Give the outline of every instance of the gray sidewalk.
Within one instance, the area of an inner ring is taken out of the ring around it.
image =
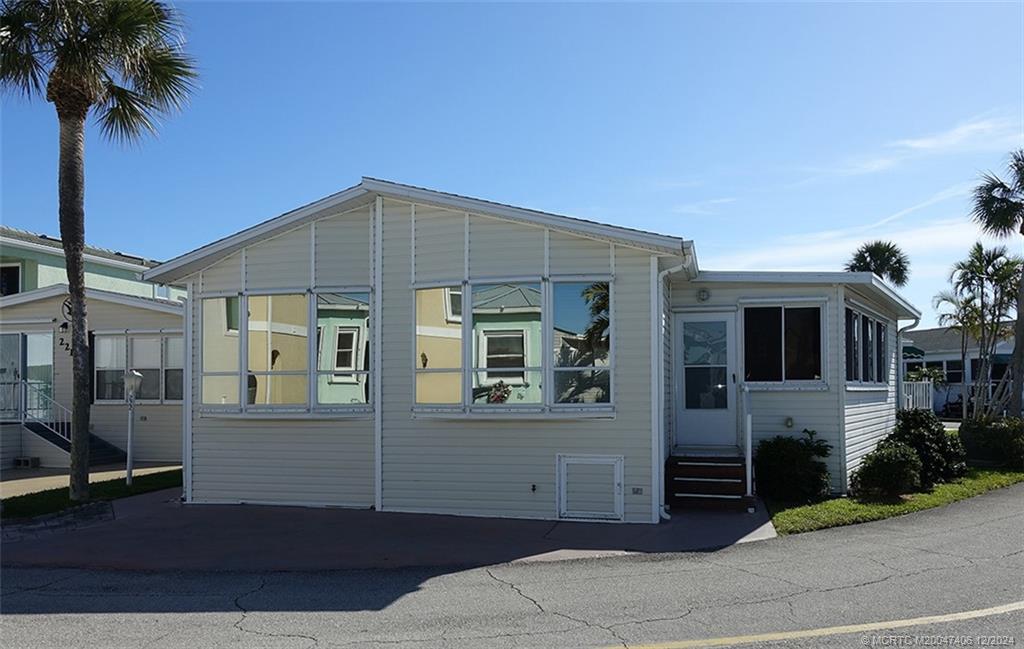
[[[316,571],[320,570],[426,566],[481,566],[513,561],[536,561],[640,553],[673,552],[715,549],[746,541],[776,536],[763,506],[754,514],[693,511],[675,514],[671,521],[656,525],[537,521],[373,512],[366,510],[239,505],[180,505],[178,490],[172,489],[114,501],[114,520],[98,520],[95,524],[37,538],[5,541],[2,547],[3,566],[66,567],[142,570]]]

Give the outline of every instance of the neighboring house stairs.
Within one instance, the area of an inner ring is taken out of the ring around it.
[[[107,465],[111,464],[124,463],[127,457],[124,451],[95,435],[89,433],[89,466]],[[63,427],[57,422],[26,421],[23,425],[26,429],[70,455],[71,445],[67,435],[60,434]]]
[[[746,510],[754,505],[754,498],[746,496],[747,491],[745,461],[741,455],[707,455],[673,454],[666,461],[666,504],[673,508],[693,508],[731,510]]]

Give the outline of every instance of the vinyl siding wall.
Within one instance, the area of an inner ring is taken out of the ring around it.
[[[845,472],[842,457],[842,410],[840,394],[844,388],[842,311],[838,288],[830,286],[805,286],[788,284],[770,285],[741,285],[725,283],[700,283],[671,279],[671,305],[674,310],[697,309],[710,310],[717,306],[727,309],[743,309],[743,299],[771,299],[783,304],[790,298],[824,298],[823,315],[826,322],[825,384],[823,389],[754,388],[749,396],[753,418],[753,444],[755,448],[758,441],[778,435],[797,436],[804,429],[815,430],[819,439],[823,439],[834,447],[827,461],[833,490],[842,491]],[[737,317],[737,376],[743,377],[742,323]],[[685,421],[675,423],[675,444],[685,444]],[[738,401],[737,416],[737,445],[742,448],[743,437],[741,433],[742,401]],[[711,295],[707,302],[697,302],[696,295],[700,288],[707,288]],[[794,426],[787,429],[785,421],[791,417]],[[673,376],[673,391],[679,389]],[[793,303],[798,307],[807,303]]]
[[[6,424],[0,424],[0,468],[4,468],[11,467],[16,457],[22,456],[22,428],[20,424]]]
[[[201,412],[201,295],[197,295],[193,311],[192,384],[192,502],[248,502],[366,507],[374,505],[374,449],[372,417],[322,419],[225,416]],[[318,286],[368,285],[370,274],[370,208],[365,205],[352,211],[324,211],[314,223],[257,243],[227,257],[191,278],[202,292],[232,292],[281,288],[309,289],[314,269]],[[315,260],[313,254],[313,228],[317,234]],[[246,284],[242,286],[244,256]]]
[[[845,444],[847,476],[860,465],[863,457],[891,432],[895,424],[897,405],[897,323],[890,321],[888,325],[886,359],[887,384],[880,389],[875,386],[867,388],[852,383],[847,385],[845,397]],[[846,289],[847,295],[857,301],[870,307],[881,316],[885,311],[866,298]],[[845,335],[841,340],[844,351],[843,359],[845,362]],[[859,309],[858,305],[850,304],[851,309]]]
[[[488,420],[414,415],[413,353],[412,231],[412,205],[385,199],[383,215],[383,492],[383,509],[503,517],[556,518],[556,469],[558,453],[624,456],[625,520],[636,522],[651,521],[650,254],[615,246],[615,279],[613,284],[616,418],[560,420],[514,417]],[[475,216],[469,218],[469,278],[540,275],[545,266],[543,228]],[[415,282],[451,281],[455,285],[464,279],[466,215],[417,204],[415,211]],[[610,273],[612,246],[552,231],[548,234],[550,254],[548,264],[553,274]],[[642,495],[632,495],[632,487],[642,488]]]
[[[181,403],[139,404],[136,409],[134,456],[137,461],[181,461]],[[89,331],[131,330],[183,330],[183,323],[180,315],[97,300],[89,300],[87,306]],[[60,345],[60,335],[51,324],[4,326],[2,332],[26,332],[54,331],[53,370],[53,397],[59,403],[70,409],[72,400],[72,358]],[[126,404],[99,403],[92,406],[90,417],[91,432],[123,450],[126,445],[128,408]],[[64,295],[5,308],[0,317],[5,320],[55,319],[58,323],[63,321],[62,308]],[[67,466],[66,453],[41,439],[29,431],[24,431],[23,454],[40,456],[44,466]],[[47,445],[40,447],[35,440]]]

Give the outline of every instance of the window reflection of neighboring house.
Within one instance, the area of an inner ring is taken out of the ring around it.
[[[474,374],[474,392],[502,382],[511,387],[508,402],[538,402],[541,398],[541,372],[525,369],[541,367],[541,313],[542,295],[539,283],[475,285],[472,296],[474,358],[477,368],[488,370]]]
[[[318,373],[318,394],[323,402],[335,404],[356,404],[367,403],[369,398],[368,374],[358,373],[369,368],[370,353],[369,344],[369,296],[342,294],[326,294],[320,296],[317,306],[317,367],[319,371],[333,370],[333,373]]]

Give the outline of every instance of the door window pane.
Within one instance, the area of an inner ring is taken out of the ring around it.
[[[821,380],[821,310],[817,307],[808,307],[790,308],[786,307],[785,312],[785,380]]]
[[[727,323],[723,321],[714,321],[712,322],[684,322],[683,327],[684,365],[727,365]]]
[[[685,397],[686,409],[724,409],[728,407],[726,372],[726,367],[688,367],[684,369]]]
[[[744,352],[746,376],[746,381],[782,381],[782,307],[754,307],[744,309]]]
[[[552,282],[553,304],[553,325],[554,359],[555,367],[587,367],[608,366],[610,345],[609,326],[610,285],[607,281],[595,282]]]

